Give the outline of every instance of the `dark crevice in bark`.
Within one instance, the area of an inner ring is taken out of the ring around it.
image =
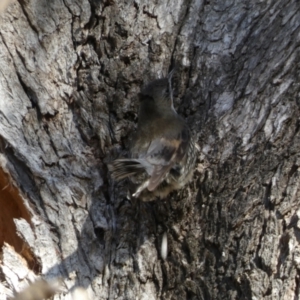
[[[29,26],[30,26],[37,36],[38,37],[37,39],[39,42],[41,47],[46,51],[46,50],[43,45],[42,41],[40,41],[39,36],[39,30],[32,22],[27,12],[25,6],[26,8],[26,0],[18,0],[19,3],[24,15],[25,16],[27,21],[28,21]]]
[[[241,299],[250,300],[252,300],[252,291],[249,280],[247,277],[246,273],[245,275],[243,275],[241,279],[241,283],[239,287],[239,290],[242,297]]]
[[[277,278],[281,278],[280,275],[280,270],[286,262],[286,260],[289,254],[289,248],[288,243],[289,245],[290,237],[289,232],[283,232],[283,233],[280,238],[279,247],[280,251],[278,257],[277,266],[277,270],[275,276]]]
[[[144,4],[143,9],[143,13],[150,17],[151,18],[157,19],[157,15],[155,15],[150,12],[146,10],[146,6]]]
[[[39,107],[38,102],[38,97],[33,89],[26,85],[26,84],[23,80],[21,74],[18,72],[16,73],[18,77],[20,83],[23,88],[23,89],[31,103],[33,108],[36,110],[38,119],[41,123],[43,116]]]
[[[44,205],[42,200],[39,195],[39,189],[36,185],[34,178],[37,178],[32,173],[29,167],[25,163],[25,159],[20,159],[11,145],[8,145],[7,142],[3,142],[6,144],[2,151],[5,153],[11,164],[8,167],[11,173],[15,177],[14,179],[21,185],[21,189],[36,203],[36,208],[43,208],[43,215],[45,212]],[[12,165],[13,169],[10,169]]]
[[[98,21],[96,15],[96,6],[94,2],[95,1],[88,0],[89,3],[91,8],[91,13],[89,21],[85,24],[84,29],[90,29],[94,28]]]
[[[264,200],[263,202],[266,210],[270,210],[270,211],[272,210],[273,211],[275,207],[274,206],[274,202],[273,204],[270,200],[271,192],[272,183],[270,181],[270,183],[264,186],[265,191]]]
[[[295,277],[295,293],[294,293],[295,295],[293,300],[299,300],[300,288],[300,272],[297,268],[297,275]]]

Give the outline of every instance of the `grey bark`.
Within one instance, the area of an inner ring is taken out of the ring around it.
[[[0,295],[4,300],[11,290],[21,288],[27,280],[41,274],[48,279],[62,277],[66,290],[55,299],[66,299],[74,286],[84,286],[92,299],[298,299],[300,270],[299,221],[299,117],[300,1],[169,1],[80,1],[62,0],[47,1],[21,0],[12,4],[0,17],[0,95],[1,185],[9,195],[1,194],[3,206],[14,203],[8,213],[0,212],[1,226],[13,229],[1,236],[2,249]],[[193,180],[189,186],[165,200],[151,203],[133,203],[127,200],[126,184],[111,182],[105,163],[127,151],[129,133],[135,128],[138,105],[137,94],[144,83],[167,74],[175,66],[175,104],[180,114],[185,116],[201,149]],[[162,235],[166,230],[169,244],[167,260],[163,261],[159,254]]]

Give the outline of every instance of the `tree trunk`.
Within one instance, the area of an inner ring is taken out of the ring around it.
[[[298,170],[300,142],[299,122],[300,86],[300,1],[199,1],[130,1],[20,0],[10,5],[0,18],[0,244],[2,251],[0,262],[0,299],[5,299],[14,290],[21,290],[28,281],[40,275],[47,279],[61,277],[65,285],[64,291],[55,299],[67,299],[74,286],[84,286],[92,299],[298,299],[300,292],[300,210],[298,205],[300,174]],[[105,164],[128,150],[129,137],[137,123],[138,93],[142,85],[156,78],[165,76],[175,66],[175,105],[180,114],[186,117],[201,150],[192,182],[185,188],[162,201],[145,203],[128,201],[126,183],[112,182]],[[165,231],[168,237],[168,254],[165,261],[160,257],[161,241]]]

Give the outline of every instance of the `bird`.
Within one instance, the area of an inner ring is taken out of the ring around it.
[[[170,192],[181,188],[191,179],[193,172],[196,159],[196,147],[189,128],[185,121],[176,111],[173,104],[173,96],[171,80],[173,71],[166,78],[156,79],[144,86],[139,94],[140,105],[139,106],[137,129],[133,136],[129,151],[129,157],[116,159],[107,165],[113,179],[117,181],[127,178],[133,183],[135,190],[132,194],[132,197],[141,199],[143,201],[151,201],[159,198],[164,200]]]

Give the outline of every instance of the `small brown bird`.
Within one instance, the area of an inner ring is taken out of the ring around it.
[[[190,179],[193,173],[196,157],[196,149],[195,144],[192,140],[190,131],[183,118],[176,113],[173,104],[173,98],[171,86],[171,74],[168,78],[158,79],[151,82],[143,88],[140,94],[140,104],[137,130],[133,138],[130,150],[130,158],[118,159],[107,165],[114,179],[119,180],[129,177],[130,179],[137,187],[132,196],[145,201],[153,200],[158,197],[163,199],[173,190],[183,187]]]

